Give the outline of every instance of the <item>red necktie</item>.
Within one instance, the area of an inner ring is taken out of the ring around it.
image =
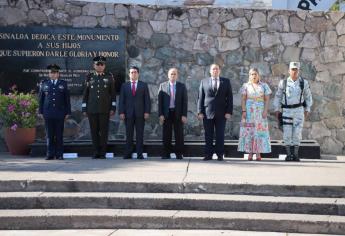
[[[135,81],[133,81],[132,84],[132,94],[134,97],[136,92],[135,87]]]

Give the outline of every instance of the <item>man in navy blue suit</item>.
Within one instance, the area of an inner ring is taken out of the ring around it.
[[[226,120],[230,119],[233,111],[233,101],[231,84],[229,79],[220,77],[220,67],[216,64],[212,64],[210,67],[210,71],[211,77],[202,80],[199,88],[198,103],[198,118],[203,121],[205,132],[205,155],[204,160],[207,161],[212,159],[213,153],[216,153],[219,161],[223,161],[224,151],[224,136]],[[213,142],[214,130],[216,134],[216,143],[214,149]]]
[[[126,149],[124,159],[130,159],[132,154],[133,148],[133,141],[134,127],[136,131],[136,150],[138,159],[143,159],[143,146],[144,126],[145,122],[149,117],[151,106],[151,104],[148,86],[145,82],[139,81],[139,67],[132,66],[129,70],[130,81],[126,82],[122,84],[120,92],[119,105],[119,109],[120,119],[125,121],[126,131]]]
[[[44,116],[46,130],[47,142],[47,156],[46,160],[51,160],[55,158],[59,160],[63,160],[63,138],[64,122],[65,120],[71,112],[70,97],[69,92],[66,81],[59,79],[59,72],[60,68],[57,64],[52,64],[47,67],[49,71],[49,79],[43,80],[40,86],[39,101],[39,113]]]

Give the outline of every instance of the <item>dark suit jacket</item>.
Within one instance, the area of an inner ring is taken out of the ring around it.
[[[188,102],[187,91],[185,86],[183,83],[176,81],[175,102],[175,115],[177,119],[179,119],[183,116],[187,116],[187,106]],[[170,95],[170,90],[169,81],[160,84],[158,96],[158,114],[159,116],[163,115],[167,119],[169,115]]]
[[[52,83],[50,79],[45,79],[47,80],[42,81],[40,88],[39,99],[39,113],[42,114],[46,118],[50,118],[63,119],[67,114],[71,114],[70,96],[66,81],[58,79],[55,85]]]
[[[126,118],[131,118],[138,117],[142,118],[144,117],[144,113],[150,113],[151,105],[150,97],[148,87],[146,83],[141,81],[138,81],[135,96],[132,95],[131,84],[132,83],[129,81],[122,84],[120,92],[119,105],[119,114],[120,114],[124,113]]]
[[[233,101],[232,90],[230,80],[226,78],[220,77],[218,82],[220,83],[217,92],[214,92],[212,87],[211,78],[207,78],[202,80],[199,88],[198,105],[198,114],[201,113],[208,119],[224,117],[226,113],[232,114],[233,110]]]

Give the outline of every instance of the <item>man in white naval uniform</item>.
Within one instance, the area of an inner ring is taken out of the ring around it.
[[[273,103],[275,112],[278,119],[283,127],[283,137],[287,156],[285,160],[288,161],[299,161],[298,153],[301,139],[302,139],[302,130],[305,118],[307,118],[310,113],[312,104],[312,95],[308,81],[299,76],[300,66],[300,62],[290,62],[289,69],[289,77],[280,81],[278,87]]]

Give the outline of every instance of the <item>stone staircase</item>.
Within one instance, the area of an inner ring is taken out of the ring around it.
[[[178,184],[158,183],[63,181],[0,181],[0,230],[32,230],[55,229],[189,229],[211,229],[280,232],[332,234],[345,234],[345,187],[339,186],[302,186],[231,184],[190,183]]]

